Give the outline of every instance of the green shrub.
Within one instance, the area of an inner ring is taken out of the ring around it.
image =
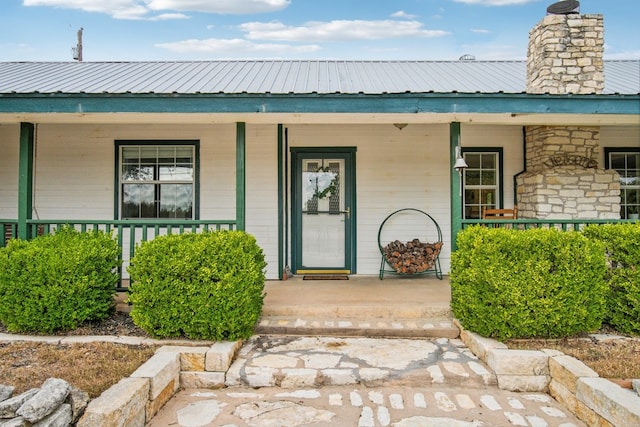
[[[584,234],[589,238],[597,240],[604,244],[608,267],[606,275],[606,279],[609,286],[607,294],[607,308],[604,321],[620,332],[631,334],[640,334],[640,223],[625,223],[596,226],[589,226],[584,229]]]
[[[484,336],[502,340],[517,337],[562,337],[600,328],[604,314],[606,285],[604,281],[605,267],[604,253],[601,245],[588,239],[578,232],[562,232],[551,229],[514,230],[471,227],[458,234],[458,249],[452,256],[451,286],[452,290],[452,310],[463,326]]]
[[[141,245],[133,257],[129,270],[132,281],[129,298],[133,305],[130,315],[135,323],[151,335],[158,337],[174,337],[183,336],[194,339],[233,340],[250,337],[261,312],[264,297],[265,265],[264,256],[254,237],[240,231],[218,231],[212,232],[162,236]]]
[[[105,319],[113,308],[113,297],[118,279],[117,268],[120,262],[117,242],[104,232],[79,232],[69,227],[63,227],[54,234],[38,237],[30,241],[10,240],[6,248],[0,248],[0,320],[11,332],[35,332],[50,333],[55,331],[72,329],[87,321]]]

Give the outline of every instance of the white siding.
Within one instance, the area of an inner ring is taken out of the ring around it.
[[[278,263],[278,202],[277,129],[277,125],[248,125],[246,132],[246,230],[256,237],[259,246],[263,249],[267,263],[267,275],[269,279],[279,278]]]
[[[504,208],[510,208],[514,206],[514,176],[524,170],[523,145],[523,133],[522,126],[499,126],[477,125],[463,125],[461,129],[461,145],[465,148],[477,147],[486,148],[503,148],[503,169],[502,173],[504,197],[503,204]]]
[[[17,219],[18,211],[18,174],[19,152],[19,137],[20,129],[19,125],[14,125],[0,124],[0,219]]]
[[[598,160],[599,164],[599,167],[604,167],[605,163],[604,156],[604,148],[640,148],[640,127],[632,127],[602,127],[600,137],[600,151]]]

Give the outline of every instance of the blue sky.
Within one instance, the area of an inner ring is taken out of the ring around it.
[[[255,59],[455,60],[464,54],[471,54],[479,60],[520,60],[525,58],[528,32],[546,13],[546,9],[555,0],[1,0],[0,7],[3,23],[0,29],[0,61],[72,61],[71,47],[76,44],[77,30],[83,26],[83,52],[85,61]],[[605,59],[640,59],[640,0],[581,0],[580,7],[581,14],[603,14],[605,21]]]

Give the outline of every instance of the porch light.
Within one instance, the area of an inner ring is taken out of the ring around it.
[[[459,196],[462,196],[462,173],[464,169],[468,168],[467,164],[462,156],[461,151],[460,139],[458,137],[458,144],[455,148],[456,157],[456,161],[454,165],[454,169],[458,172],[459,176]]]

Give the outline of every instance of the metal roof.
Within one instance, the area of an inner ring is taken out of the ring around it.
[[[131,93],[182,94],[334,94],[338,93],[351,94],[448,93],[524,93],[526,84],[526,61],[305,61],[255,60],[251,61],[155,62],[0,62],[0,94],[62,93],[111,94]],[[605,61],[605,94],[640,94],[640,60]]]

